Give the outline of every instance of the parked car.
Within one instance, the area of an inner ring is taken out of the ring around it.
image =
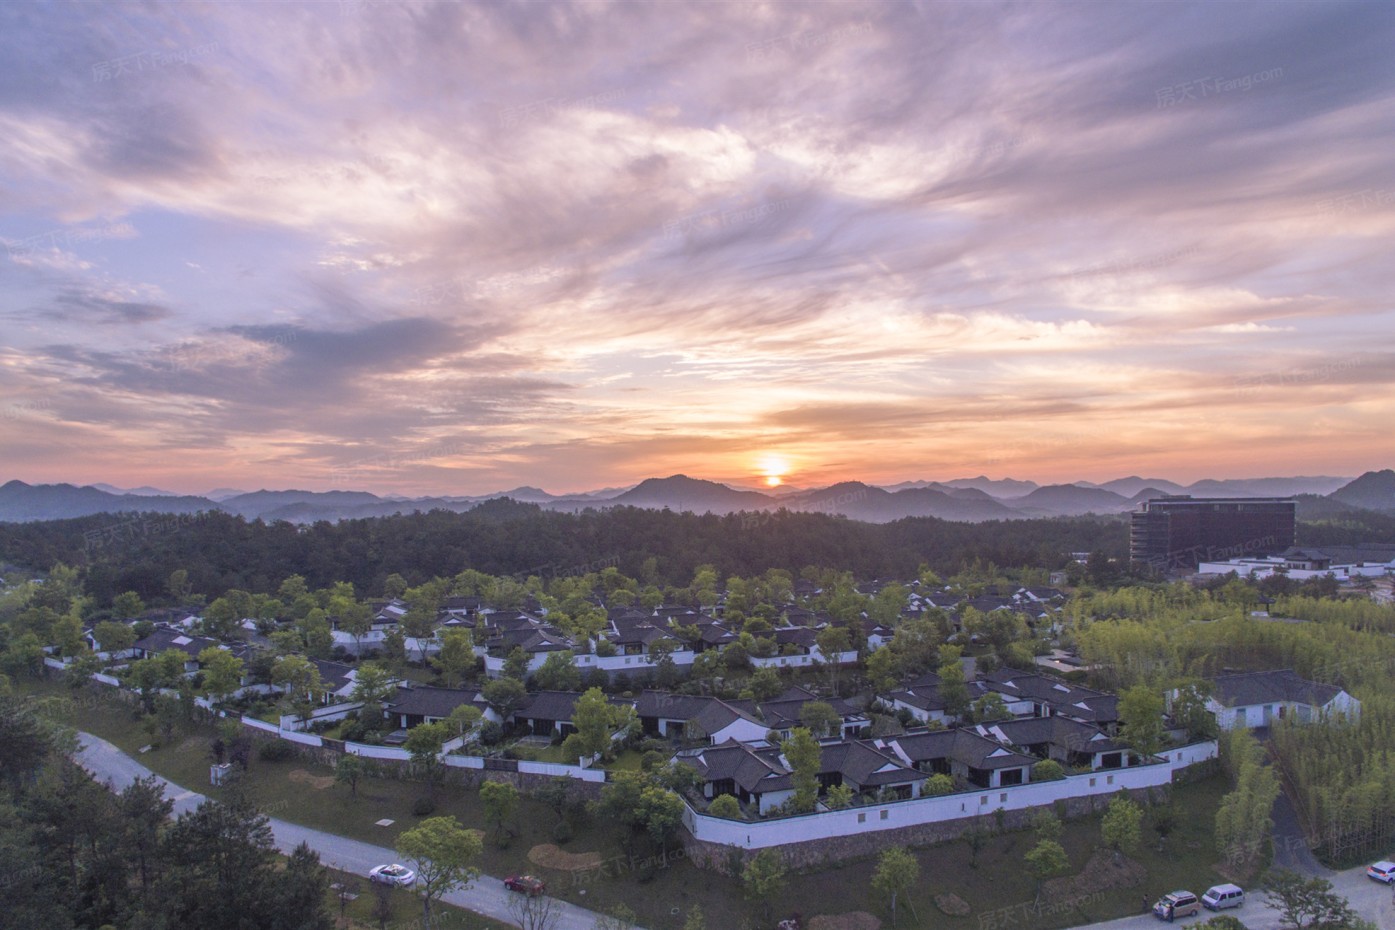
[[[1368,877],[1380,882],[1388,884],[1395,880],[1395,862],[1384,860],[1372,864],[1367,867],[1366,873]]]
[[[413,885],[416,877],[414,872],[402,864],[390,864],[380,865],[370,870],[369,877],[370,882],[408,887]]]
[[[1245,893],[1241,888],[1233,884],[1221,884],[1210,888],[1204,893],[1201,899],[1203,906],[1213,911],[1242,906],[1245,899]]]
[[[1156,902],[1153,908],[1154,915],[1162,919],[1171,920],[1177,917],[1193,916],[1199,913],[1201,906],[1197,897],[1191,892],[1182,890],[1169,893],[1165,895]]]
[[[511,875],[504,880],[504,885],[507,889],[533,896],[541,894],[546,890],[544,881],[531,875]]]

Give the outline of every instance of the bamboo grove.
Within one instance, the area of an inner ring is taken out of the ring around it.
[[[1223,673],[1290,667],[1302,677],[1343,687],[1363,703],[1360,719],[1351,723],[1342,718],[1305,724],[1286,719],[1271,729],[1267,749],[1276,769],[1289,788],[1313,850],[1331,864],[1347,865],[1388,848],[1395,839],[1395,697],[1395,608],[1365,599],[1277,598],[1264,616],[1254,616],[1259,604],[1254,588],[1236,581],[1209,591],[1178,585],[1083,593],[1067,606],[1068,627],[1097,684],[1117,690],[1140,684],[1162,691]],[[1255,834],[1271,788],[1253,764],[1251,749],[1227,747],[1237,791],[1224,804],[1217,826],[1220,845],[1247,852],[1246,838]]]

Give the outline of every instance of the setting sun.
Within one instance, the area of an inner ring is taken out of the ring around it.
[[[758,469],[768,487],[776,487],[782,485],[784,476],[790,471],[790,464],[785,458],[774,455],[766,455],[759,460]]]

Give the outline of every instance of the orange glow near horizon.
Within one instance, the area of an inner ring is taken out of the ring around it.
[[[791,468],[789,461],[785,458],[778,455],[768,454],[761,457],[758,463],[758,471],[763,477],[767,487],[777,487],[781,485],[786,475],[790,472]]]

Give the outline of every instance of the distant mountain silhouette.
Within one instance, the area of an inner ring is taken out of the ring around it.
[[[300,490],[237,492],[222,488],[205,497],[156,495],[153,488],[140,488],[128,493],[110,493],[111,486],[32,485],[16,480],[0,487],[0,521],[33,521],[132,511],[182,513],[221,509],[251,519],[300,523],[374,517],[439,509],[462,512],[493,506],[530,506],[567,512],[623,506],[704,513],[769,512],[781,509],[826,513],[879,524],[912,516],[971,522],[1049,516],[1125,513],[1142,501],[1181,492],[1198,498],[1224,496],[1300,496],[1300,515],[1316,520],[1359,508],[1395,512],[1395,471],[1387,469],[1352,479],[1320,477],[1203,480],[1186,487],[1164,479],[1120,478],[1098,486],[1087,482],[1041,486],[1029,481],[980,477],[947,482],[909,481],[883,488],[856,481],[800,490],[785,488],[765,493],[681,475],[648,479],[629,489],[614,488],[561,497],[526,485],[497,494],[409,498],[345,490],[319,492]]]
[[[341,508],[380,503],[383,499],[369,492],[346,491],[315,492],[300,490],[273,491],[269,490],[259,490],[224,499],[219,503],[220,509],[252,519],[259,517],[266,519],[277,519],[270,515],[278,509],[295,505],[315,505]]]
[[[119,495],[175,497],[180,496],[172,492],[146,486],[129,489],[125,489],[102,483],[98,483],[90,486],[96,489],[110,494]]]
[[[1153,490],[1157,495],[1185,493],[1184,486],[1165,479],[1153,478],[1146,479],[1135,476],[1130,476],[1125,478],[1116,479],[1093,486],[1130,498],[1137,497],[1142,490]]]
[[[157,497],[129,494],[112,494],[93,487],[79,487],[69,484],[31,485],[15,479],[0,487],[0,520],[15,522],[72,518],[100,513],[141,512],[188,513],[219,509],[217,504],[205,498],[188,496]]]
[[[1304,493],[1324,495],[1330,494],[1347,483],[1350,478],[1323,476],[1301,476],[1248,479],[1203,479],[1190,485],[1182,492],[1197,497],[1227,497],[1231,496],[1286,497]]]
[[[1037,488],[1027,495],[1005,502],[1017,510],[1034,515],[1061,516],[1073,516],[1091,513],[1105,514],[1121,512],[1131,508],[1130,501],[1121,495],[1099,488],[1090,488],[1073,485],[1051,485]]]
[[[608,506],[620,505],[661,509],[665,507],[677,511],[708,512],[722,514],[740,511],[756,511],[770,508],[775,503],[772,498],[755,491],[738,491],[721,484],[680,474],[665,478],[646,479],[634,488],[604,502]],[[600,503],[592,500],[592,507]]]
[[[1176,492],[1166,491],[1153,487],[1148,487],[1142,489],[1130,497],[1128,502],[1131,508],[1132,508],[1145,501],[1165,497],[1175,493]]]
[[[512,490],[493,495],[489,495],[487,499],[502,497],[521,502],[536,503],[541,503],[557,499],[557,496],[532,486],[520,486]]]
[[[1007,478],[994,480],[981,475],[975,478],[958,479],[942,482],[945,486],[956,488],[973,488],[984,492],[998,499],[1005,499],[1024,495],[1038,488],[1038,484],[1032,481],[1023,481]]]
[[[1384,470],[1367,472],[1330,494],[1330,498],[1340,503],[1372,510],[1387,512],[1395,512],[1395,470]]]

